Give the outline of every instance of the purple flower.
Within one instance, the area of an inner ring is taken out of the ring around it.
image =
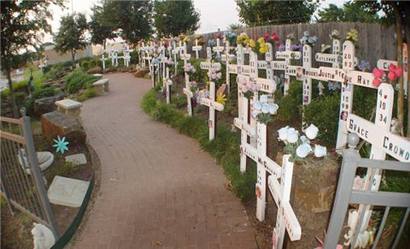
[[[361,60],[358,66],[358,68],[362,71],[370,71],[370,64],[369,62],[365,60]]]

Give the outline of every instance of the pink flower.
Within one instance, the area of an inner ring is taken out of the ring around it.
[[[273,32],[271,39],[272,37],[272,40],[276,42],[280,40],[279,36],[274,32],[274,34]]]
[[[264,40],[267,42],[268,41],[270,36],[268,32],[265,32],[263,38],[264,36]]]
[[[394,81],[397,77],[397,75],[392,71],[391,70],[388,74],[388,79],[392,81]]]
[[[373,74],[375,78],[380,78],[382,77],[384,73],[381,69],[375,68],[373,70]]]
[[[393,65],[395,64],[390,64],[389,67],[389,71],[395,74],[396,78],[395,76],[395,79],[402,76],[403,72],[402,68],[399,66]]]
[[[372,84],[376,87],[378,87],[381,83],[381,79],[380,78],[376,78],[376,76],[373,80]]]

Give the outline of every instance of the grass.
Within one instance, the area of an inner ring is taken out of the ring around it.
[[[80,94],[77,98],[78,101],[82,102],[90,98],[97,96],[97,94],[95,89],[90,87],[85,90],[84,91],[84,92]]]
[[[208,141],[208,133],[207,120],[197,116],[189,117],[183,112],[177,109],[175,105],[168,105],[161,101],[157,100],[157,91],[152,89],[142,98],[141,106],[144,111],[156,120],[167,124],[176,129],[181,133],[194,138],[200,143],[201,148],[210,153],[224,169],[225,174],[229,180],[233,191],[241,200],[246,201],[252,198],[255,192],[254,185],[256,181],[256,167],[249,167],[246,173],[242,174],[239,169],[240,155],[240,139],[239,134],[230,131],[229,127],[223,124],[219,124],[217,128],[217,135],[214,141]]]

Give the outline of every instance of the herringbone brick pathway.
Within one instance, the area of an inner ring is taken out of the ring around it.
[[[170,248],[177,249],[229,249],[253,249],[257,247],[253,237],[255,232],[248,220],[244,207],[236,197],[224,187],[226,179],[221,168],[210,155],[202,151],[196,141],[181,134],[163,124],[154,121],[143,112],[139,106],[142,97],[151,85],[150,81],[134,78],[131,74],[118,73],[105,75],[110,81],[110,91],[108,95],[87,100],[84,104],[81,115],[90,143],[96,151],[101,161],[101,186],[97,197],[87,220],[81,232],[77,237],[73,247],[80,249],[117,249],[121,248],[130,249]]]

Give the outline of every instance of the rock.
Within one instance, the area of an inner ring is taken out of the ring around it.
[[[149,70],[147,69],[142,69],[138,71],[134,74],[136,76],[134,77],[138,77],[142,78],[147,74],[149,73]]]
[[[32,228],[31,232],[33,236],[33,243],[34,249],[50,249],[55,243],[55,238],[52,232],[49,228],[42,224],[34,223],[33,230]]]
[[[60,100],[55,102],[56,107],[57,105],[57,110],[67,115],[77,117],[80,115],[82,104],[79,102],[71,99],[65,98],[67,99]]]
[[[90,74],[97,74],[102,73],[103,70],[102,69],[100,66],[95,66],[97,67],[94,67],[88,70],[87,73]]]
[[[50,202],[57,205],[62,205],[70,207],[80,207],[84,199],[89,186],[89,182],[81,180],[64,177],[56,175],[54,178],[47,192]]]
[[[65,157],[65,161],[68,162],[69,162],[75,165],[82,165],[87,164],[87,160],[85,154],[81,153],[77,154],[70,155]]]
[[[97,93],[97,95],[103,95],[109,91],[109,80],[107,78],[103,78],[97,81],[92,84]]]
[[[56,110],[55,102],[63,99],[64,97],[64,93],[58,93],[58,94],[54,96],[37,99],[34,102],[34,114],[39,117],[40,116],[45,113],[51,112],[55,110]]]
[[[42,130],[43,134],[47,139],[51,141],[58,136],[62,137],[66,137],[67,141],[69,141],[70,145],[79,144],[84,144],[86,140],[86,135],[85,131],[80,122],[79,118],[69,116],[57,111],[52,112],[48,113],[42,115],[41,120]]]

